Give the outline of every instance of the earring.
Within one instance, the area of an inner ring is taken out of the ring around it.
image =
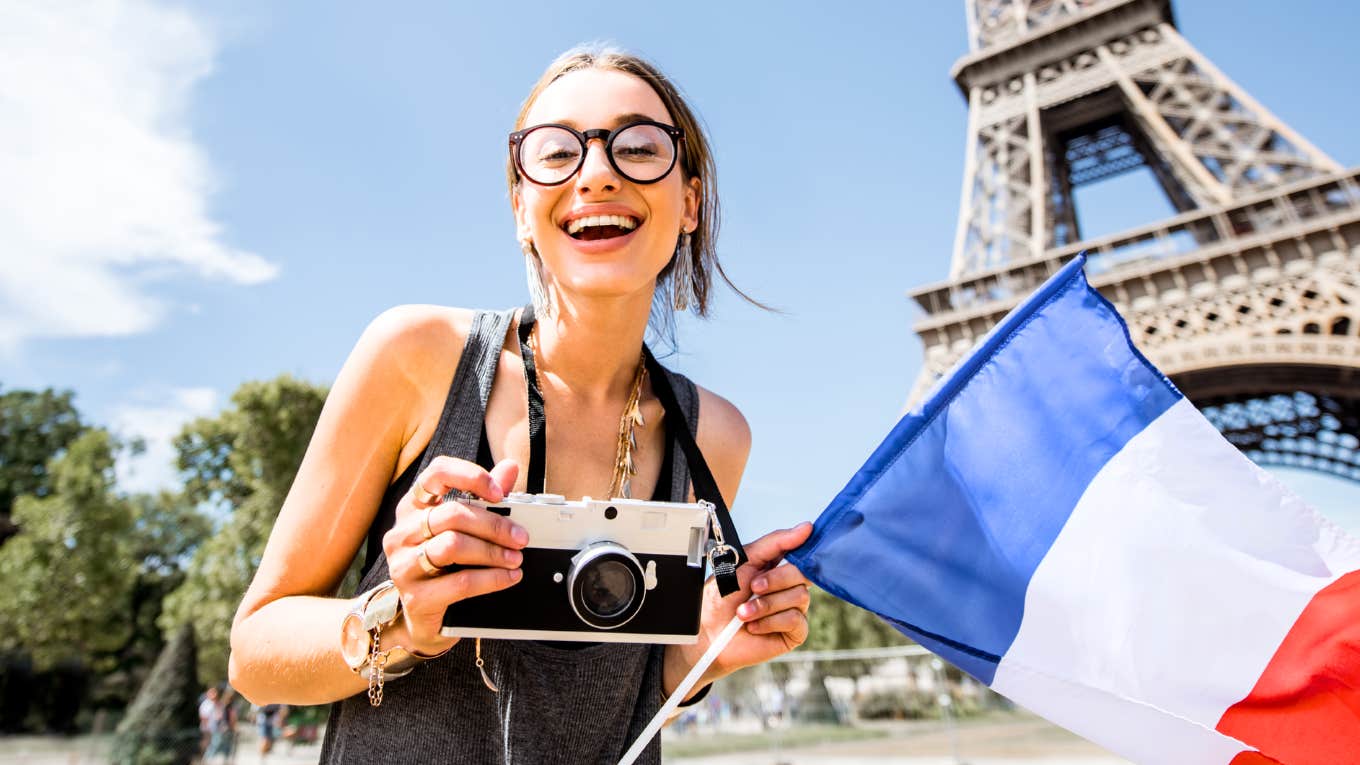
[[[672,305],[676,311],[685,311],[693,298],[693,256],[690,244],[691,237],[689,232],[682,232],[678,239],[673,261],[671,277]]]
[[[541,262],[530,238],[526,237],[520,240],[521,247],[525,257],[526,278],[530,299],[533,305],[536,316],[544,317],[548,315],[548,300],[541,267]]]

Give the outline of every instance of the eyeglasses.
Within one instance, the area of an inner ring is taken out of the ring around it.
[[[602,140],[611,166],[624,178],[638,184],[653,184],[667,176],[676,163],[678,145],[684,138],[684,130],[662,123],[642,120],[622,125],[613,130],[593,129],[582,132],[562,124],[543,124],[509,134],[509,145],[515,165],[521,175],[538,185],[551,186],[563,183],[576,174],[584,163],[588,142],[595,139]]]

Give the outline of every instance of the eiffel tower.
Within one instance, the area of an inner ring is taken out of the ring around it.
[[[1137,344],[1237,447],[1258,463],[1311,469],[1360,482],[1360,170],[1342,168],[1225,76],[1177,30],[1170,0],[965,0],[971,49],[951,71],[969,104],[968,137],[959,218],[949,280],[910,292],[927,315],[914,326],[925,347],[925,365],[910,398],[917,399],[1007,312],[1065,262],[1085,249],[1089,280],[1120,309]],[[1084,238],[1072,190],[1138,168],[1147,168],[1176,211],[1172,217],[1110,236]]]

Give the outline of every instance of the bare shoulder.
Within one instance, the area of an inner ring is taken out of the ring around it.
[[[732,506],[751,447],[751,430],[746,418],[735,405],[723,397],[701,386],[696,386],[699,397],[699,421],[696,441],[717,481],[727,503]]]
[[[368,324],[334,381],[292,485],[273,528],[262,559],[238,615],[238,620],[281,594],[332,594],[364,539],[398,467],[408,465],[434,425],[427,411],[430,400],[439,408],[457,364],[472,312],[433,306],[400,306],[383,312]]]
[[[405,468],[431,436],[456,371],[475,312],[469,309],[431,305],[412,304],[393,307],[380,314],[368,325],[356,346],[354,357],[365,359],[363,366],[384,380],[385,402],[391,410],[402,413],[403,424],[393,478]]]
[[[412,304],[396,306],[385,310],[370,322],[360,339],[359,346],[365,348],[400,373],[417,377],[433,364],[440,367],[447,366],[451,360],[455,367],[474,316],[473,310],[432,305]]]
[[[701,446],[710,445],[715,449],[737,451],[744,453],[749,451],[751,440],[751,432],[747,420],[737,407],[727,399],[701,386],[696,385],[700,402],[699,408],[700,416],[699,430],[697,438]]]

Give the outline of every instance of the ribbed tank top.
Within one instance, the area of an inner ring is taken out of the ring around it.
[[[321,763],[369,763],[393,761],[429,763],[494,763],[503,765],[615,763],[660,708],[663,646],[602,643],[572,650],[529,641],[482,640],[482,657],[499,694],[487,690],[475,665],[474,639],[463,639],[445,656],[417,666],[410,674],[386,685],[382,706],[371,707],[364,692],[333,704],[321,752]],[[425,453],[387,489],[370,532],[367,569],[357,589],[362,593],[390,576],[380,537],[394,522],[396,506],[414,479],[436,455],[448,455],[476,462],[484,428],[485,411],[500,354],[516,311],[476,312],[438,424]],[[684,451],[670,448],[670,501],[686,501],[691,488]],[[698,418],[698,394],[692,382],[678,373],[666,372],[692,429]],[[660,763],[660,738],[656,736],[637,762]]]

